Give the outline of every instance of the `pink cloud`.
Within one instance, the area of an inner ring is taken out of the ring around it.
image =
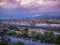
[[[29,2],[28,0],[28,4],[26,1],[22,6],[21,4],[21,0],[16,1],[18,0],[0,0],[0,7],[8,9],[9,8],[10,9],[14,9],[12,8],[17,9],[17,8],[20,9],[21,11],[25,11],[29,12],[27,11],[32,12],[59,12],[60,10],[60,0],[54,0],[56,1],[50,0],[51,1],[47,0],[43,0],[43,3],[42,0],[33,0],[35,1],[30,0],[33,2]],[[38,3],[39,2],[41,3]]]

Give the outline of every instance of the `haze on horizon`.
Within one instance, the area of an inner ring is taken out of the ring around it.
[[[56,16],[60,16],[60,0],[0,0],[0,19],[4,19],[7,18],[7,19],[11,16],[14,18],[29,17],[31,17],[43,15],[49,15]]]

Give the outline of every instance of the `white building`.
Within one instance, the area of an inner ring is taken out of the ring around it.
[[[44,26],[45,27],[50,25],[46,23],[45,23],[36,23],[35,26]]]
[[[50,24],[50,26],[55,27],[60,27],[60,24]]]

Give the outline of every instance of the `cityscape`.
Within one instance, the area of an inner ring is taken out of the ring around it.
[[[0,45],[60,45],[60,0],[0,0]]]

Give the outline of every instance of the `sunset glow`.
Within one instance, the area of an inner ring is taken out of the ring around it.
[[[21,5],[26,5],[30,3],[32,1],[30,0],[22,0],[21,3]]]
[[[52,4],[52,6],[60,4],[59,1],[60,3],[60,1],[55,0],[57,1],[50,0],[52,1],[45,0],[47,1],[43,0],[8,0],[10,1],[6,0],[2,0],[0,3],[0,7],[1,5],[2,7],[6,6],[9,7],[7,6],[12,7],[13,6],[14,7],[21,6],[25,7],[23,6],[29,6],[29,7],[33,5],[46,6],[51,6]]]
[[[18,14],[19,15],[23,14],[24,16],[24,14],[29,15],[29,14],[34,15],[36,15],[36,12],[39,16],[41,12],[42,13],[44,14],[48,12],[49,13],[56,13],[57,16],[60,11],[60,0],[0,0],[0,7],[3,13],[4,12],[5,12],[4,16],[6,14],[7,16],[7,12],[8,12],[10,16],[10,14],[13,15],[17,15]],[[13,14],[12,12],[13,9]],[[5,10],[3,10],[4,8]],[[5,11],[6,9],[7,11]],[[8,10],[9,10],[10,11],[8,11]],[[1,11],[0,10],[0,12],[1,12]],[[27,12],[28,12],[28,13],[27,14]],[[15,14],[15,13],[16,13],[17,14]]]

